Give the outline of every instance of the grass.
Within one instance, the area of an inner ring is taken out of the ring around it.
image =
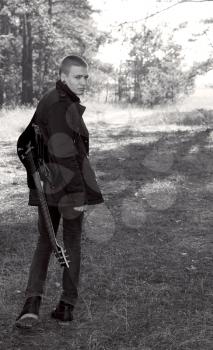
[[[4,204],[1,209],[0,298],[1,317],[0,326],[0,348],[10,350],[55,350],[212,350],[213,298],[212,212],[213,184],[212,180],[213,164],[212,159],[213,133],[205,131],[207,126],[211,126],[211,111],[202,111],[208,114],[208,122],[198,115],[197,111],[183,112],[130,109],[123,110],[104,106],[104,111],[94,104],[89,106],[84,118],[90,131],[91,141],[91,160],[104,195],[105,203],[97,206],[91,206],[85,217],[82,247],[82,259],[80,295],[75,312],[75,321],[68,327],[61,327],[49,318],[49,313],[59,299],[61,284],[61,270],[54,257],[51,261],[45,295],[41,311],[41,324],[34,330],[26,332],[13,329],[13,324],[24,300],[24,292],[31,260],[37,237],[36,208],[27,207],[26,175],[15,154],[15,141],[19,132],[32,116],[32,110],[3,111],[1,118],[1,162],[0,167],[2,187],[1,200]]]

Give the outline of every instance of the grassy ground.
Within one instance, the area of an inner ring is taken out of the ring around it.
[[[49,318],[50,311],[59,299],[61,285],[61,270],[54,258],[51,260],[46,291],[41,310],[41,322],[37,328],[31,331],[21,331],[13,328],[13,324],[23,302],[28,272],[37,237],[36,209],[27,206],[27,193],[25,172],[16,156],[15,140],[22,127],[26,125],[32,114],[31,110],[2,111],[1,117],[0,178],[2,187],[1,192],[0,299],[0,349],[15,350],[81,350],[211,350],[213,342],[213,248],[212,241],[213,159],[212,155],[213,131],[206,132],[206,126],[213,124],[211,111],[173,112],[108,109],[90,105],[85,119],[91,134],[91,159],[106,202],[96,207],[90,207],[85,217],[82,247],[82,263],[79,301],[76,308],[74,321],[69,327],[62,327]]]

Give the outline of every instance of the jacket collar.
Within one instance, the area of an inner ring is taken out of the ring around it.
[[[56,83],[56,88],[59,92],[61,97],[62,96],[68,95],[70,99],[74,102],[80,102],[80,100],[78,96],[72,91],[69,88],[69,87],[60,80],[59,79]]]

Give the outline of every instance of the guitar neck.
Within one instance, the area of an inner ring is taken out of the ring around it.
[[[55,234],[47,203],[43,189],[41,182],[41,179],[38,171],[36,168],[33,157],[31,152],[29,152],[27,156],[29,165],[31,169],[32,174],[36,188],[39,200],[39,202],[41,210],[45,223],[48,234],[54,251],[57,252],[58,250],[58,244],[55,237]]]
[[[36,186],[37,192],[39,199],[40,206],[43,217],[45,222],[46,228],[48,232],[49,237],[54,250],[57,251],[57,242],[55,236],[54,228],[53,227],[52,222],[49,211],[45,196],[43,190],[41,183],[40,176],[37,170],[33,175],[33,178]]]

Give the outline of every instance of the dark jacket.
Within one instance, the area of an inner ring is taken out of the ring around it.
[[[35,142],[32,130],[32,123],[38,125],[42,134],[44,144],[43,151],[43,157],[51,175],[51,186],[46,180],[44,183],[44,190],[48,205],[63,205],[80,206],[84,204],[92,205],[104,202],[104,200],[96,180],[95,174],[91,166],[89,159],[89,133],[82,116],[86,108],[80,104],[80,100],[68,87],[59,80],[56,84],[56,88],[47,93],[40,101],[33,117],[30,123],[23,133],[19,137],[17,145],[18,149],[27,143],[29,139]],[[33,177],[27,168],[27,182],[30,189],[29,205],[38,205]]]

